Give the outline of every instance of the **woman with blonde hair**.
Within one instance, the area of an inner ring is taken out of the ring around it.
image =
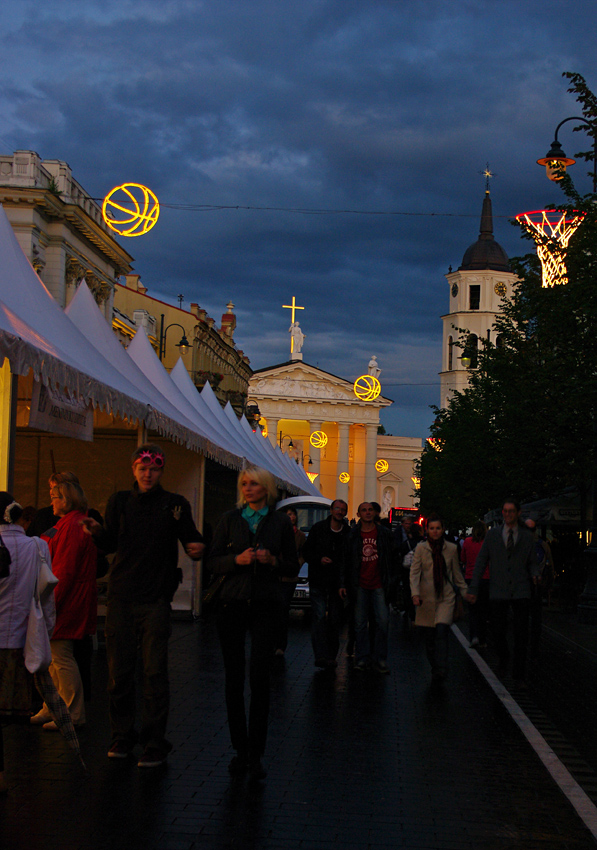
[[[42,539],[47,540],[51,555],[53,572],[59,580],[55,591],[56,623],[50,644],[52,652],[51,676],[58,691],[68,708],[75,727],[85,724],[84,689],[78,664],[74,656],[74,642],[95,633],[97,618],[97,591],[96,576],[97,552],[93,539],[82,529],[81,520],[87,516],[87,500],[75,473],[54,473],[49,479],[50,498],[55,515],[59,517],[57,524],[42,535]],[[56,731],[57,727],[45,704],[37,715],[31,718],[31,722],[49,731]]]
[[[244,468],[238,475],[238,506],[223,516],[215,531],[208,568],[214,575],[226,577],[219,592],[217,626],[226,672],[226,703],[231,742],[236,753],[229,766],[230,773],[239,774],[248,771],[251,780],[263,779],[266,774],[261,761],[266,743],[269,707],[270,669],[275,646],[276,627],[283,602],[282,578],[297,576],[299,569],[292,525],[288,516],[273,509],[277,498],[277,488],[274,477],[266,470],[252,465]],[[251,698],[247,725],[244,698],[245,668],[245,646],[247,631],[251,636],[250,675]]]

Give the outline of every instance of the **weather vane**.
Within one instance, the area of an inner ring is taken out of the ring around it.
[[[490,179],[496,176],[489,168],[489,163],[487,162],[484,170],[479,172],[478,173],[485,177],[486,181],[486,191],[489,192],[490,186],[490,182],[489,184]]]

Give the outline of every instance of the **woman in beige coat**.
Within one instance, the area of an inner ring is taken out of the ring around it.
[[[468,590],[460,569],[457,546],[444,538],[444,524],[438,515],[434,514],[429,517],[427,524],[427,539],[416,546],[410,572],[410,583],[412,599],[416,610],[415,625],[424,628],[427,655],[431,665],[433,681],[442,681],[445,677],[447,665],[449,627],[453,620],[456,587],[464,598],[468,598]]]

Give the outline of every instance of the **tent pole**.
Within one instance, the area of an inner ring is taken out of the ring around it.
[[[0,487],[4,490],[12,492],[14,484],[14,471],[16,428],[16,420],[18,393],[18,376],[11,374],[9,360],[5,359],[0,371]]]
[[[198,469],[196,495],[196,524],[199,530],[203,531],[204,513],[205,479],[206,460],[204,454],[200,454],[198,458]],[[192,613],[194,618],[198,618],[202,612],[203,580],[203,560],[192,563],[194,567],[193,584],[193,609]]]

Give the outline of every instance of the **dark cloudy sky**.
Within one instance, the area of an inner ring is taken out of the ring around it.
[[[466,247],[477,239],[486,161],[496,176],[491,185],[496,237],[511,257],[530,249],[507,220],[519,211],[538,209],[561,196],[534,161],[548,150],[557,122],[579,111],[561,71],[578,71],[597,90],[596,2],[589,0],[568,4],[546,0],[209,0],[55,0],[49,3],[8,0],[4,5],[0,50],[0,152],[33,148],[45,159],[66,159],[77,179],[93,197],[101,198],[116,184],[128,181],[149,185],[163,204],[257,207],[270,209],[190,211],[164,208],[157,226],[145,237],[124,241],[150,294],[177,296],[204,306],[217,321],[230,298],[238,316],[236,339],[257,369],[289,358],[289,312],[281,308],[294,295],[306,309],[300,313],[305,360],[351,380],[364,372],[372,353],[378,356],[384,393],[396,402],[382,417],[389,432],[424,437],[432,417],[429,404],[438,403],[442,313],[448,310],[447,268],[459,266]],[[559,136],[568,155],[586,146],[568,124]],[[580,189],[590,191],[585,165],[572,172]],[[296,210],[359,211],[308,213]]]

